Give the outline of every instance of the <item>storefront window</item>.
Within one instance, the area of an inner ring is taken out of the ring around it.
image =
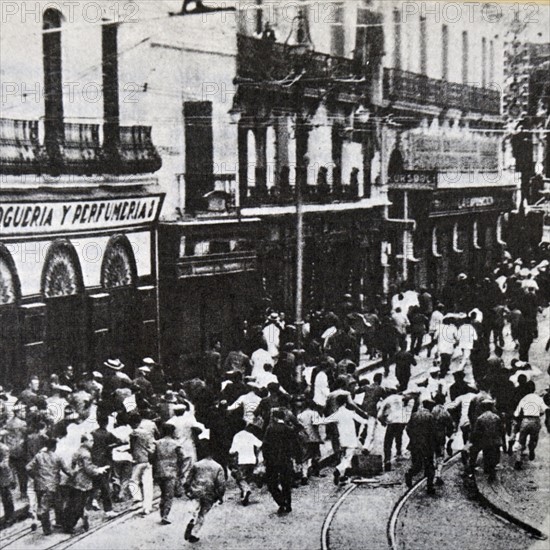
[[[101,283],[103,287],[108,289],[115,288],[127,287],[135,285],[137,276],[137,269],[135,259],[130,241],[123,235],[118,235],[111,238],[108,244],[104,255],[101,272]]]
[[[51,298],[67,296],[74,296],[83,292],[83,281],[81,268],[76,251],[73,246],[69,241],[55,241],[49,248],[42,274],[42,293],[45,298]]]
[[[8,250],[2,245],[0,245],[0,306],[16,303],[20,297],[20,284],[13,260]]]

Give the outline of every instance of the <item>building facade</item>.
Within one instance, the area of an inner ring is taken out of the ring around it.
[[[471,11],[466,3],[430,3],[416,6],[394,2],[379,2],[379,8],[384,15],[385,50],[381,104],[387,117],[382,146],[384,180],[388,181],[391,217],[415,220],[414,230],[405,230],[393,243],[392,280],[411,281],[416,287],[425,286],[440,290],[460,272],[479,277],[499,258],[506,244],[503,237],[504,215],[516,207],[518,183],[514,168],[506,160],[504,142],[505,128],[501,110],[501,95],[503,76],[502,32],[498,13],[488,12],[485,5]]]
[[[44,377],[72,364],[76,371],[95,370],[108,358],[118,357],[131,368],[145,355],[158,356],[158,242],[157,223],[163,199],[154,175],[162,161],[151,140],[151,128],[134,124],[120,112],[118,25],[90,25],[76,12],[71,16],[43,3],[34,15],[18,15],[2,23],[2,105],[0,123],[0,383],[25,383],[31,373]],[[80,45],[82,39],[89,40],[90,50],[98,54],[91,64]],[[94,75],[78,79],[74,76],[93,66]]]

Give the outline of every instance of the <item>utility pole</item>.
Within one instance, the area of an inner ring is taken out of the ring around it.
[[[303,266],[304,244],[303,211],[303,203],[301,178],[297,178],[296,185],[296,297],[295,301],[296,309],[295,319],[297,334],[297,347],[301,349],[303,334]]]

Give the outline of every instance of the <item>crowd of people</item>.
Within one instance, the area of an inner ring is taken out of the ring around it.
[[[411,465],[405,480],[409,486],[422,470],[427,477],[429,494],[441,483],[443,456],[461,449],[468,476],[474,471],[480,451],[489,479],[494,480],[501,449],[515,454],[515,467],[522,468],[526,452],[533,461],[543,418],[550,429],[549,394],[539,396],[533,377],[538,367],[529,363],[530,346],[538,334],[537,315],[550,301],[550,279],[547,261],[527,267],[506,257],[489,277],[475,282],[462,273],[439,294],[405,288],[368,310],[359,311],[348,294],[333,311],[314,311],[307,317],[298,340],[296,327],[287,324],[284,315],[269,308],[261,324],[248,328],[239,345],[222,358],[220,341],[214,341],[202,357],[200,370],[195,378],[184,380],[148,357],[132,373],[119,359],[108,359],[93,372],[77,374],[71,366],[43,381],[33,375],[24,391],[0,388],[0,492],[7,522],[14,518],[13,492],[17,486],[47,536],[55,527],[72,534],[80,520],[87,530],[89,510],[102,508],[107,518],[115,517],[114,502],[139,501],[143,515],[152,513],[155,483],[160,489],[160,523],[169,525],[174,497],[189,499],[185,539],[195,543],[207,512],[223,500],[229,477],[235,480],[243,507],[259,496],[255,488],[265,484],[282,515],[292,512],[292,490],[321,474],[321,460],[326,454],[335,457],[334,484],[346,483],[361,457],[383,455],[383,467],[387,472],[405,453],[402,436],[407,433]],[[362,374],[361,358],[382,363],[384,368],[370,379]],[[511,331],[509,345],[520,355],[507,366],[502,359],[508,325]],[[430,357],[430,372],[414,373],[420,355]],[[378,447],[381,433],[384,429],[382,449]]]

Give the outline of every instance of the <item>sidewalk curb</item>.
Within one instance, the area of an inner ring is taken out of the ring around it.
[[[522,529],[535,538],[542,540],[547,540],[549,536],[539,529],[522,520],[499,506],[492,500],[480,489],[480,485],[477,480],[476,473],[474,472],[473,477],[479,502],[484,506],[488,508],[496,515],[508,522]]]

